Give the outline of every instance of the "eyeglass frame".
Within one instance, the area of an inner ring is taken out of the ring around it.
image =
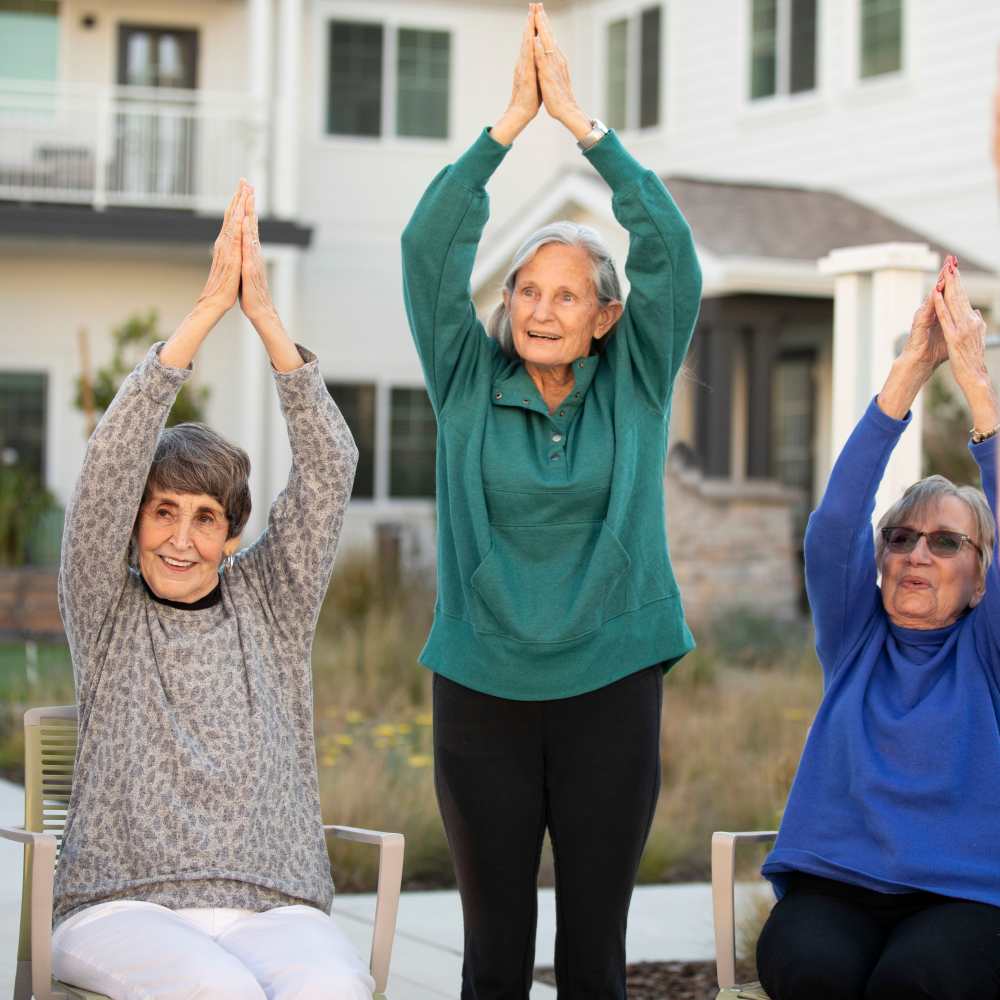
[[[920,531],[905,525],[894,525],[881,527],[881,534],[887,551],[896,554],[909,554],[915,549],[921,538],[926,538],[928,550],[935,557],[948,559],[957,557],[961,551],[962,543],[967,543],[981,558],[983,550],[982,546],[966,534],[948,529],[935,529],[931,531]],[[951,554],[935,552],[931,546],[930,535],[944,535],[960,538],[960,543],[957,549]],[[911,546],[905,549],[893,548],[889,538],[889,533],[898,530],[912,531],[916,536]]]

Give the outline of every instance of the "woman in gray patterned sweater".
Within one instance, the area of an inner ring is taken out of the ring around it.
[[[165,344],[156,346],[123,384],[91,438],[67,516],[60,572],[60,605],[75,668],[80,730],[77,769],[56,883],[53,967],[61,980],[119,998],[327,998],[366,1000],[375,988],[365,966],[327,914],[334,894],[321,824],[313,733],[310,653],[316,620],[328,584],[358,451],[311,354],[289,340],[269,298],[251,188],[242,181],[225,215],[207,284],[194,309]],[[250,507],[247,455],[200,424],[163,429],[168,412],[202,341],[238,297],[270,357],[293,454],[289,484],[271,507],[266,531],[251,547],[237,552]],[[130,548],[139,568],[129,568]]]

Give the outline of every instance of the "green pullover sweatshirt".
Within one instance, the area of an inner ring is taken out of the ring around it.
[[[470,277],[489,208],[485,185],[508,151],[485,131],[457,162],[439,173],[422,198],[402,236],[405,305],[437,419],[438,591],[434,622],[420,662],[456,682],[487,694],[518,700],[556,699],[595,690],[654,663],[670,666],[693,647],[667,550],[663,482],[669,412],[674,381],[689,344],[699,307],[701,276],[689,227],[657,175],[643,168],[610,132],[585,155],[613,190],[613,213],[631,235],[626,271],[631,287],[622,318],[606,340],[605,351],[573,361],[575,386],[552,414],[520,361],[507,357],[478,320],[471,297]]]

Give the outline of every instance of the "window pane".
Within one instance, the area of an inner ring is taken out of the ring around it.
[[[436,421],[425,389],[393,388],[391,394],[389,496],[394,497],[434,497],[435,491]]]
[[[772,95],[776,92],[776,53],[777,19],[776,0],[753,0],[751,34],[751,100]]]
[[[337,404],[352,433],[359,450],[359,458],[354,481],[352,496],[359,499],[372,499],[374,494],[375,412],[375,386],[370,384],[326,382],[327,388]]]
[[[607,88],[606,92],[607,124],[614,129],[624,129],[627,125],[627,62],[628,22],[626,18],[609,24],[607,40]]]
[[[8,372],[0,372],[0,463],[6,466],[16,466],[34,475],[40,483],[45,481],[46,400],[47,376],[43,374]]]
[[[861,0],[861,74],[863,78],[899,71],[902,67],[902,0]]]
[[[49,0],[0,0],[0,76],[14,79],[55,81],[58,71],[58,4]]]
[[[331,134],[378,136],[381,132],[383,30],[382,25],[334,21],[329,24],[329,76],[327,132]]]
[[[397,134],[401,136],[418,136],[447,139],[448,131],[449,78],[450,62],[450,34],[445,31],[431,31],[408,29],[400,29],[398,35],[398,51]]]
[[[641,28],[640,95],[639,127],[650,127],[660,124],[660,69],[661,47],[661,8],[657,6],[642,12],[640,24]]]
[[[817,5],[816,0],[792,0],[791,15],[790,91],[796,93],[814,89],[816,84],[816,57]]]

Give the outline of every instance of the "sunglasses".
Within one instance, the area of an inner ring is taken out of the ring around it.
[[[943,558],[955,557],[961,550],[963,543],[968,543],[978,554],[980,546],[968,536],[962,533],[948,530],[940,530],[925,532],[902,526],[882,528],[882,535],[887,549],[893,553],[906,554],[913,551],[921,537],[926,537],[927,546],[932,555]]]

